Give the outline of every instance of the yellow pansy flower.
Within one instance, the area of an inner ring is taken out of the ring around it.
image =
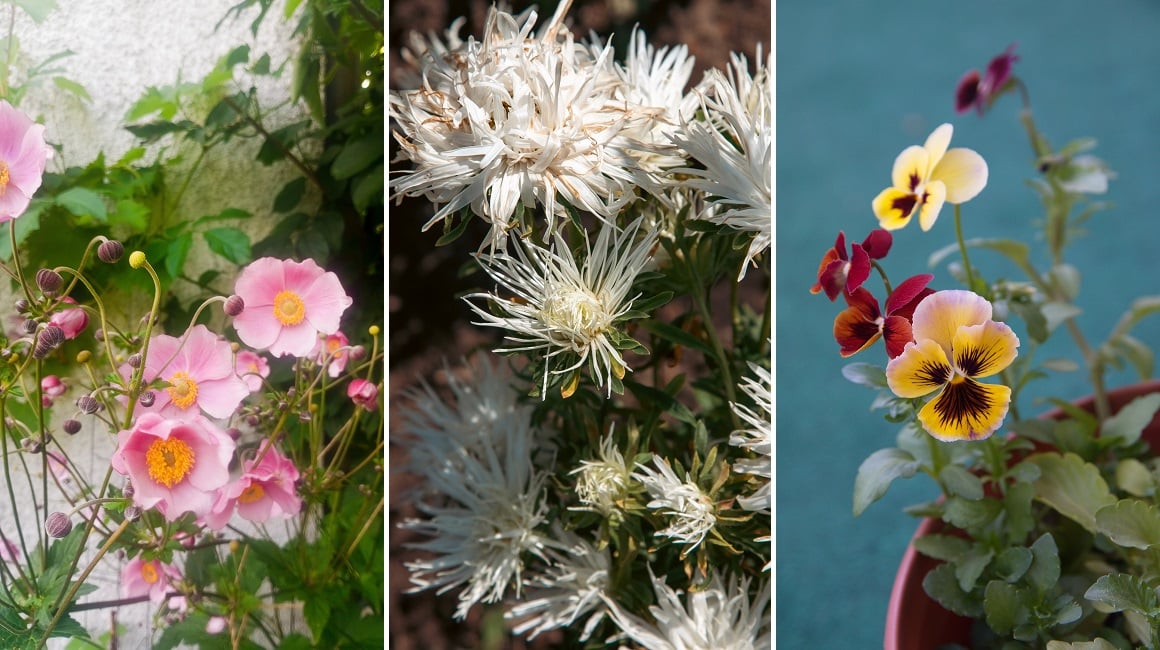
[[[912,145],[904,150],[895,160],[892,172],[892,186],[879,193],[872,202],[872,208],[882,227],[888,231],[905,227],[917,212],[922,230],[927,231],[933,226],[944,203],[961,204],[975,197],[987,185],[988,169],[985,160],[974,150],[963,148],[948,149],[954,127],[948,123],[940,126],[931,133],[923,146]]]
[[[998,374],[1016,358],[1019,339],[1007,324],[991,320],[992,306],[987,300],[972,292],[963,290],[948,290],[934,293],[923,300],[915,309],[912,324],[914,342],[907,344],[902,354],[890,361],[886,369],[888,385],[895,394],[904,398],[918,398],[942,390],[919,411],[919,421],[928,433],[943,441],[978,440],[988,437],[1001,426],[1010,405],[1011,389],[1003,385],[978,383],[976,379]]]

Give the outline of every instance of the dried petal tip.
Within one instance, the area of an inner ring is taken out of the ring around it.
[[[62,428],[66,434],[74,435],[80,431],[82,424],[77,420],[71,419],[63,421]]]
[[[242,313],[244,309],[244,301],[240,295],[230,295],[227,299],[224,305],[224,312],[231,317],[235,317]]]
[[[98,258],[103,262],[110,264],[118,262],[124,254],[124,246],[118,240],[107,240],[99,245],[97,251]]]
[[[71,532],[73,525],[69,517],[64,512],[52,512],[45,521],[45,530],[48,535],[54,538],[62,538],[66,536]]]
[[[33,351],[34,358],[39,359],[44,359],[65,340],[64,332],[61,328],[54,325],[49,325],[43,329],[40,333]]]
[[[35,278],[36,284],[44,294],[55,294],[61,287],[63,280],[60,274],[50,269],[43,268],[37,271]]]

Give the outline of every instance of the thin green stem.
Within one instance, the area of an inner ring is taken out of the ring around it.
[[[716,362],[722,373],[722,381],[727,401],[732,405],[737,402],[735,385],[733,375],[731,361],[717,334],[716,329],[708,303],[707,297],[711,288],[702,280],[697,272],[694,260],[688,260],[688,268],[690,277],[693,281],[691,295],[694,303],[705,325],[705,331],[716,358]],[[733,428],[736,430],[741,428],[741,423],[734,409],[728,408]]]
[[[961,209],[959,204],[954,204],[954,217],[956,236],[965,271],[967,288],[974,291],[974,279],[972,267],[970,263],[962,228],[961,217]]]
[[[126,518],[106,541],[74,582],[66,595],[59,601],[56,612],[49,624],[45,627],[45,631],[39,642],[37,647],[45,647],[47,640],[58,622],[75,598],[79,590],[96,565],[105,555],[120,536],[127,528],[131,522]]]

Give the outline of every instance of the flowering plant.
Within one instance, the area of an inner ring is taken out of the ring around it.
[[[408,392],[394,443],[408,457],[404,470],[422,479],[407,496],[413,516],[400,522],[419,552],[407,564],[413,589],[456,593],[455,619],[464,619],[480,605],[508,620],[515,634],[551,637],[565,647],[604,647],[622,640],[651,648],[757,648],[769,643],[771,627],[769,565],[772,383],[769,367],[772,113],[768,61],[734,54],[727,70],[711,70],[688,91],[693,64],[686,47],[655,48],[636,30],[622,59],[606,42],[576,40],[564,21],[570,2],[563,2],[546,22],[531,9],[517,14],[493,6],[480,37],[460,38],[457,20],[443,38],[414,36],[404,57],[416,67],[413,77],[399,76],[389,100],[399,154],[390,187],[395,196],[427,198],[425,228],[443,227],[442,245],[468,238],[477,288],[464,294],[461,306],[482,327],[503,332],[503,342],[470,356],[462,370],[446,369],[443,390],[426,382]]]
[[[1110,369],[1130,367],[1144,380],[1152,374],[1153,353],[1132,331],[1142,319],[1160,309],[1160,295],[1134,300],[1104,341],[1091,343],[1076,322],[1080,272],[1066,261],[1065,251],[1081,234],[1077,227],[1105,206],[1092,197],[1106,193],[1114,173],[1089,152],[1092,142],[1081,139],[1056,150],[1034,123],[1027,86],[1014,74],[1015,46],[991,60],[983,74],[973,70],[962,76],[954,95],[956,112],[991,115],[999,99],[1013,94],[1023,100],[1019,119],[1031,145],[1036,175],[1030,183],[1043,204],[1041,238],[1049,265],[1042,269],[1029,244],[1011,239],[965,238],[962,206],[984,191],[989,180],[985,152],[950,147],[954,127],[943,123],[920,145],[907,146],[894,161],[889,186],[868,202],[880,225],[861,242],[847,246],[843,232],[823,255],[812,291],[844,305],[832,329],[841,357],[879,355],[873,344],[883,339],[884,361],[859,361],[841,369],[846,378],[878,392],[872,406],[902,426],[895,446],[874,452],[860,467],[853,487],[856,516],[882,496],[894,480],[924,474],[939,484],[941,498],[907,509],[928,521],[913,542],[915,551],[939,562],[921,581],[926,593],[948,611],[975,620],[968,637],[953,640],[977,648],[1105,648],[1156,647],[1160,640],[1160,594],[1157,589],[1160,513],[1155,502],[1160,471],[1153,421],[1160,406],[1156,385],[1144,383],[1135,399],[1116,399],[1105,383]],[[931,273],[916,273],[899,282],[887,274],[894,233],[916,219],[922,231],[932,231],[948,207],[953,210],[954,242],[930,255],[932,269],[948,261],[949,276],[963,288],[942,287]],[[1026,387],[1080,367],[1070,359],[1035,359],[1035,352],[1052,338],[1070,335],[1091,385],[1091,400],[1078,403],[1049,398],[1057,409],[1045,417],[1031,418],[1019,400]],[[971,262],[971,252],[995,252],[1025,278],[1010,279]],[[869,279],[876,274],[883,280],[880,292]]]

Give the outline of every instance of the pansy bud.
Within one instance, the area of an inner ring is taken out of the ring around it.
[[[50,269],[44,268],[37,271],[35,278],[36,284],[44,294],[55,294],[61,287],[63,280],[59,273]]]
[[[232,295],[227,298],[223,308],[225,313],[231,317],[235,317],[242,313],[244,309],[244,301],[241,296],[236,295]]]
[[[73,525],[69,517],[65,513],[57,511],[50,514],[45,521],[45,531],[50,537],[57,538],[62,538],[66,536],[71,532]]]
[[[117,263],[124,253],[124,247],[118,240],[107,240],[99,245],[97,251],[98,258],[103,262],[110,264]]]

